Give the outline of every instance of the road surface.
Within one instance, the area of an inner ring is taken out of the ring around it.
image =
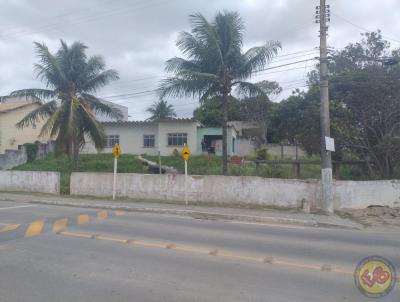
[[[381,255],[391,260],[394,265],[400,268],[400,234],[393,232],[372,232],[245,223],[210,220],[158,214],[117,212],[69,207],[34,205],[2,201],[0,205],[0,229],[10,229],[0,233],[0,302],[13,301],[35,302],[42,301],[97,301],[211,301],[291,301],[369,301],[355,287],[352,273],[357,263],[366,256]],[[378,301],[400,301],[400,291],[398,283],[391,293]]]

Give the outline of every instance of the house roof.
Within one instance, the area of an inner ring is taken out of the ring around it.
[[[4,103],[0,103],[0,113],[4,113],[7,112],[24,107],[34,104],[38,104],[38,102],[31,102],[23,101],[25,102],[20,102]]]
[[[161,122],[165,123],[172,122],[196,122],[198,121],[193,118],[171,118],[167,119],[161,119],[153,121],[147,121],[149,120],[143,121],[110,121],[102,122],[103,125],[120,125],[133,126],[148,125],[157,123]]]

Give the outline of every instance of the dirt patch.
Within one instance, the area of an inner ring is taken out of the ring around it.
[[[396,227],[400,227],[400,207],[393,208],[386,206],[370,206],[366,209],[348,210],[342,210],[338,213],[340,216],[353,219],[362,224],[366,226],[373,227],[392,226]]]

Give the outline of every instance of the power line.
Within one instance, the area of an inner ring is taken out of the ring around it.
[[[93,16],[86,16],[78,17],[77,22],[67,22],[68,26],[72,26],[88,22],[95,21],[98,19],[105,19],[105,17],[109,17],[115,15],[119,15],[130,14],[132,9],[143,9],[151,7],[155,5],[164,4],[170,1],[164,0],[159,1],[157,0],[153,0],[157,2],[152,2],[144,1],[140,3],[139,2],[140,6],[132,6],[122,7],[115,10],[110,10],[102,14],[98,14]],[[56,30],[58,26],[62,26],[65,30],[65,21],[61,22],[50,24],[46,25],[39,28],[39,29],[45,29]],[[20,35],[31,34],[38,31],[34,29],[30,31],[24,30],[20,31],[16,33],[4,34],[0,34],[0,38],[1,36],[5,37],[14,35],[14,37]],[[142,5],[144,4],[151,4],[149,5]]]
[[[359,25],[339,15],[335,13],[333,13],[331,14],[338,18],[347,23],[363,31],[371,33],[374,32]],[[385,39],[390,40],[395,42],[400,43],[400,40],[398,39],[392,38],[385,35],[382,35]]]

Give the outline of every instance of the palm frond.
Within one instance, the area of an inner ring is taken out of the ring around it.
[[[57,104],[56,101],[52,101],[42,105],[38,108],[32,111],[28,114],[20,121],[16,124],[16,127],[21,129],[30,125],[37,123],[37,122],[46,118],[50,116],[55,112],[57,108]]]
[[[103,128],[101,124],[97,121],[92,113],[88,109],[81,105],[78,107],[79,119],[79,125],[81,140],[86,136],[90,138],[94,145],[97,150],[103,149],[105,145],[105,136]]]
[[[34,42],[36,49],[37,56],[39,57],[41,64],[36,64],[35,66],[37,74],[37,77],[46,82],[47,86],[51,85],[55,86],[61,83],[66,81],[66,76],[61,67],[60,63],[56,57],[51,54],[47,46],[43,43]]]
[[[54,99],[57,95],[56,91],[45,89],[24,89],[20,90],[17,90],[10,93],[10,96],[23,97],[31,97],[35,98],[39,100]]]
[[[242,78],[248,78],[256,71],[264,68],[267,63],[276,55],[281,46],[280,42],[276,41],[269,41],[263,46],[255,47],[251,48],[243,55],[244,61],[243,67],[239,69],[238,77]]]
[[[79,99],[82,103],[86,105],[86,107],[90,109],[92,112],[104,114],[105,115],[114,118],[118,120],[122,119],[123,115],[121,111],[118,108],[110,106],[104,103],[99,99],[92,95],[85,93],[83,93]]]
[[[110,69],[96,74],[89,78],[87,80],[81,87],[82,91],[89,92],[93,92],[97,90],[98,89],[103,87],[109,83],[114,80],[118,80],[119,79],[118,72],[114,70]]]
[[[199,96],[206,92],[210,87],[214,83],[207,80],[200,80],[197,78],[185,77],[187,78],[177,77],[170,77],[162,80],[160,85],[157,91],[161,99],[166,96],[181,97],[194,97]]]
[[[171,73],[169,72],[174,73],[184,71],[195,71],[197,72],[201,71],[201,67],[197,64],[197,62],[177,57],[175,57],[166,61],[166,64],[165,71]]]
[[[250,97],[255,97],[260,96],[267,97],[264,91],[256,84],[248,82],[240,81],[238,81],[234,83],[236,86],[236,91],[238,95],[243,96]]]

